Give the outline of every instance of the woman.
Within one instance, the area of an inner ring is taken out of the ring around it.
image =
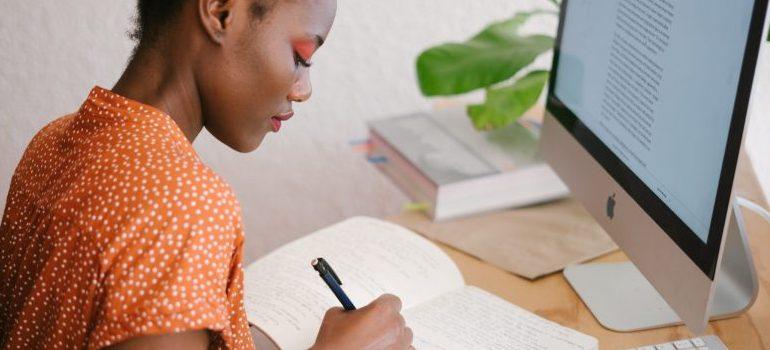
[[[238,202],[228,186],[197,158],[191,144],[203,127],[223,143],[240,152],[254,151],[268,132],[277,132],[292,115],[292,103],[306,101],[311,95],[309,72],[311,57],[327,37],[336,12],[336,0],[138,0],[137,48],[126,70],[112,90],[95,87],[78,111],[46,125],[32,140],[14,174],[0,230],[0,348],[9,349],[155,349],[253,348],[243,307],[242,272],[243,233]],[[412,335],[400,313],[400,300],[386,294],[360,310],[346,313],[334,307],[325,316],[314,347],[318,349],[398,349],[410,347]]]

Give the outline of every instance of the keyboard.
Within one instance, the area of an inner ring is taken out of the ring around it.
[[[682,349],[691,350],[727,350],[727,348],[717,336],[711,335],[706,336],[679,340],[671,342],[645,346],[629,349],[630,350],[678,350]]]

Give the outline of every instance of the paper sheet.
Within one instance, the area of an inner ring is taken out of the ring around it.
[[[586,261],[615,250],[618,248],[601,227],[575,200],[569,199],[541,205],[503,211],[443,222],[435,223],[421,213],[413,213],[400,216],[396,222],[430,238],[444,243],[506,270],[529,279],[533,279],[562,270],[567,265]]]
[[[413,344],[416,349],[425,350],[458,350],[473,349],[506,350],[510,349],[525,350],[589,350],[598,349],[597,339],[564,327],[533,314],[491,294],[472,286],[466,286],[408,310],[404,312],[407,323],[413,330],[415,337]]]
[[[439,295],[463,286],[464,282],[459,271],[450,258],[431,242],[397,225],[370,218],[359,217],[350,219],[316,232],[282,247],[247,267],[244,280],[245,293],[244,298],[248,320],[263,330],[283,349],[306,349],[312,345],[324,313],[329,307],[340,306],[339,302],[310,265],[311,260],[318,257],[325,257],[343,282],[342,287],[357,307],[362,307],[383,293],[393,293],[401,298],[405,308],[422,303]]]

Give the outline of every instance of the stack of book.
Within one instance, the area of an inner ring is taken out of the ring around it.
[[[540,159],[537,153],[537,135],[531,130],[517,123],[503,129],[483,132],[475,130],[463,109],[448,109],[435,112],[425,112],[374,121],[369,124],[371,147],[369,154],[370,159],[379,159],[377,166],[415,202],[424,203],[429,214],[436,221],[460,217],[500,209],[525,206],[566,197],[569,193],[567,188],[549,166]]]

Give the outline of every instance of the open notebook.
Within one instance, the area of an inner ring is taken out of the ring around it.
[[[598,344],[595,338],[561,326],[511,304],[504,300],[475,287],[465,285],[461,273],[448,256],[428,240],[398,225],[367,217],[355,217],[318,231],[284,246],[248,266],[245,275],[245,306],[249,322],[258,327],[282,349],[308,349],[313,343],[325,311],[340,304],[310,265],[312,258],[325,257],[336,271],[343,283],[343,288],[356,306],[362,307],[383,293],[395,294],[401,298],[404,306],[402,312],[414,333],[414,345],[416,349],[526,349],[530,350],[551,349],[598,349]]]

